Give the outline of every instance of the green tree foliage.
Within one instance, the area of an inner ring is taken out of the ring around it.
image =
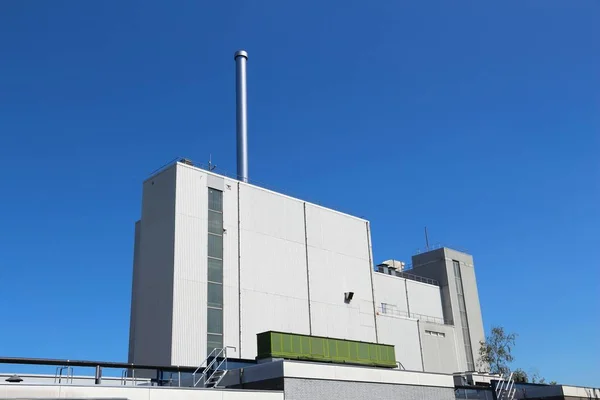
[[[517,336],[515,333],[506,333],[502,327],[496,326],[492,328],[490,335],[487,336],[485,341],[480,342],[479,356],[478,365],[481,370],[496,374],[507,374],[511,371],[509,365],[514,359],[512,352]]]
[[[538,372],[534,372],[532,375],[531,379],[531,383],[545,384],[546,382],[545,378],[541,377]]]
[[[514,371],[513,372],[513,379],[515,382],[522,383],[527,383],[529,378],[528,379],[528,374],[523,370],[519,368]]]
[[[498,326],[494,326],[485,341],[480,342],[478,365],[480,371],[495,374],[502,374],[507,378],[511,371],[509,364],[513,361],[512,351],[515,345],[517,334],[505,332],[504,328]],[[518,368],[512,372],[512,377],[515,382],[520,383],[531,383],[557,385],[556,381],[546,382],[545,378],[541,377],[536,370],[530,372],[529,374],[522,369]]]

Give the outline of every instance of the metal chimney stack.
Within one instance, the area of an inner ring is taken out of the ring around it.
[[[247,80],[246,73],[246,66],[248,57],[248,53],[244,50],[240,50],[235,53],[234,57],[236,64],[236,122],[237,144],[237,179],[243,182],[248,182],[248,154],[247,131],[247,89],[246,84]]]

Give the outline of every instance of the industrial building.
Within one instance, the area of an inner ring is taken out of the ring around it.
[[[277,331],[395,345],[398,364],[407,370],[448,373],[475,370],[476,346],[484,337],[472,256],[443,247],[415,256],[412,269],[405,271],[402,262],[374,265],[371,247],[371,228],[368,221],[198,168],[186,162],[176,162],[150,177],[143,184],[142,219],[136,222],[129,362],[164,365],[199,365],[214,348],[228,348],[228,356],[251,360],[257,356],[256,334],[266,331]]]

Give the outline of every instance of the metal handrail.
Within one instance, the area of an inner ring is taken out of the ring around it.
[[[502,374],[501,379],[496,385],[495,390],[496,398],[499,400],[513,400],[516,393],[516,389],[514,386],[513,373],[511,373],[508,379],[504,379]]]
[[[56,368],[55,381],[55,383],[62,384],[63,375],[63,371],[67,370],[66,371],[66,375],[64,377],[66,381],[67,384],[72,383],[73,383],[73,368],[70,366],[61,366]]]
[[[204,384],[209,381],[222,366],[224,363],[227,367],[227,348],[233,348],[230,346],[219,349],[216,348],[211,351],[207,357],[202,363],[196,370],[193,374],[193,386],[196,387],[200,382],[204,382]],[[197,381],[195,377],[196,374],[200,369],[204,369]],[[206,362],[206,366],[203,366]],[[216,368],[212,368],[216,365]]]
[[[205,374],[205,372],[208,367],[208,360],[216,353],[217,349],[218,348],[214,348],[207,356],[206,358],[197,368],[192,374],[193,380],[193,384],[194,388],[200,381]],[[195,378],[197,376],[196,375],[200,369],[203,369],[202,373],[197,382]],[[207,364],[206,366],[202,366],[206,363]]]
[[[441,286],[437,280],[416,275],[407,272],[394,270],[392,269],[388,270],[392,273],[385,273],[383,267],[379,266],[375,272],[380,273],[387,275],[394,276],[402,278],[420,282],[429,284],[437,286]]]
[[[406,311],[400,310],[394,307],[384,307],[380,306],[376,308],[380,314],[412,318],[423,321],[446,325],[453,325],[449,323],[442,318],[416,313],[410,313]]]

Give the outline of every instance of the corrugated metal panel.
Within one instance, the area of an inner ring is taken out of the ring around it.
[[[240,184],[240,210],[241,232],[240,242],[241,254],[241,262],[242,348],[241,357],[253,359],[256,355],[256,334],[268,330],[275,330],[309,334],[308,301],[304,239],[304,211],[302,202],[282,196],[248,185]]]
[[[175,253],[174,269],[175,273],[175,282],[173,306],[173,346],[171,363],[175,365],[199,365],[204,359],[206,355],[206,290],[207,272],[208,192],[206,174],[199,170],[180,164],[177,170],[177,179]]]
[[[365,221],[360,219],[307,203],[306,205],[307,217],[307,229],[308,243],[309,247],[315,247],[359,259],[368,261],[369,257]]]
[[[458,367],[455,343],[455,327],[448,325],[443,325],[421,321],[420,320],[421,340],[423,351],[423,359],[426,372],[451,373],[459,371]],[[427,331],[436,333],[438,334],[429,334]]]
[[[408,295],[408,302],[411,314],[417,314],[437,318],[441,321],[443,321],[443,314],[441,300],[441,293],[439,287],[410,280],[407,280],[406,283]]]
[[[417,324],[416,320],[409,319],[385,315],[378,315],[377,319],[379,338],[380,342],[387,343],[394,345],[396,354],[397,361],[401,362],[406,370],[422,371],[423,369]]]
[[[149,364],[169,364],[171,360],[171,343],[173,300],[173,271],[172,267],[174,258],[175,191],[176,171],[175,167],[171,167],[144,183],[143,190],[141,227],[139,242],[139,272],[134,304],[137,308],[136,314],[134,349],[134,362]]]
[[[408,306],[406,294],[406,280],[403,278],[378,273],[374,273],[373,275],[376,307],[381,311],[382,303],[386,304],[386,307],[391,307],[390,313],[397,312],[398,315],[408,315]]]
[[[245,230],[301,244],[304,244],[305,233],[304,232],[304,214],[303,202],[296,200],[248,185],[242,184],[240,186],[242,230]]]
[[[224,183],[223,200],[223,214],[224,228],[226,231],[223,236],[224,244],[223,272],[224,294],[223,304],[224,314],[224,346],[234,346],[236,350],[228,349],[228,356],[239,358],[239,308],[238,263],[238,216],[237,181],[229,179],[225,179]]]
[[[171,363],[174,365],[199,365],[206,358],[206,321],[207,317],[206,298],[206,283],[202,282],[195,282],[181,279],[175,281],[175,295],[173,311],[173,340],[172,359]]]
[[[374,322],[368,322],[374,320],[373,295],[371,285],[368,237],[365,222],[355,218],[315,206],[307,204],[306,209],[308,253],[311,299],[312,333],[316,335],[335,337],[372,342],[376,341]],[[347,305],[344,301],[344,292],[354,292],[353,300]]]
[[[242,330],[242,358],[255,358],[257,351],[256,334],[268,330],[275,330],[290,332],[308,334],[308,308],[306,299],[299,299],[288,296],[279,295],[242,289],[242,304],[243,312],[242,321],[243,325]]]

